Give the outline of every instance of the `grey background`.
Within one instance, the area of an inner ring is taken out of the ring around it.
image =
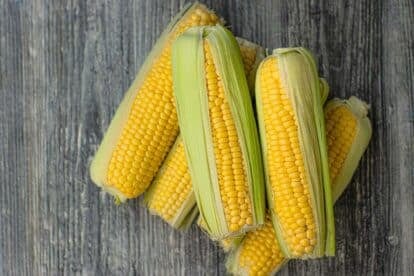
[[[99,191],[89,180],[88,165],[122,97],[158,36],[172,17],[186,1],[172,1],[128,0],[124,1],[62,0],[58,1],[26,0],[0,0],[0,275],[57,275],[64,274],[103,275],[224,275],[224,253],[194,226],[186,233],[175,232],[157,218],[150,216],[137,199],[116,207],[111,198]],[[224,17],[235,34],[271,48],[300,45],[308,47],[315,53],[321,74],[330,82],[332,96],[346,97],[356,95],[372,104],[370,115],[373,122],[373,139],[350,186],[336,205],[337,241],[337,257],[314,261],[293,261],[284,269],[280,275],[414,275],[414,168],[413,145],[414,123],[413,95],[414,75],[414,4],[412,0],[378,1],[359,0],[325,1],[233,1],[206,1],[207,5]]]

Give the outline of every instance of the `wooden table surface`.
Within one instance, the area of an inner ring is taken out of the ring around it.
[[[158,36],[172,17],[186,1],[172,1],[128,0],[124,1],[72,0],[49,1],[35,0],[0,0],[0,275],[221,275],[225,274],[224,253],[194,226],[186,233],[175,232],[159,219],[149,215],[138,199],[116,207],[112,199],[91,183],[88,170],[91,159],[122,97]],[[308,1],[224,1],[205,1],[223,17],[235,34],[271,48],[301,45],[312,49],[318,61],[320,73],[330,82],[331,96],[346,97],[355,95],[371,103],[370,116],[373,122],[373,139],[350,186],[336,205],[337,253],[335,258],[312,261],[291,261],[280,275],[414,275],[414,95],[414,4],[412,0],[378,1],[374,0]]]

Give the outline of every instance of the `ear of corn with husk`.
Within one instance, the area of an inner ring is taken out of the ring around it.
[[[176,141],[162,165],[155,178],[145,194],[144,199],[145,204],[152,214],[158,215],[162,218],[174,228],[184,229],[190,225],[190,219],[195,217],[198,213],[191,182],[190,174],[184,152],[184,147],[181,136],[178,136]],[[237,38],[242,58],[246,76],[249,80],[249,86],[254,88],[254,78],[257,66],[264,56],[264,49],[258,45],[240,38]]]
[[[239,48],[235,39],[229,31],[221,26],[194,28],[186,32],[177,39],[173,46],[173,69],[174,91],[180,127],[198,209],[208,231],[215,240],[230,236],[238,235],[263,223],[265,206],[264,201],[263,171],[259,143],[252,106]]]
[[[90,171],[93,182],[114,196],[119,201],[139,196],[148,187],[178,134],[178,123],[173,99],[171,69],[171,46],[175,38],[190,27],[204,25],[214,25],[221,22],[219,18],[202,4],[196,3],[187,6],[175,17],[165,30],[153,48],[133,83],[126,94],[110,124],[92,162]]]
[[[325,117],[330,119],[326,123],[328,147],[329,163],[331,179],[333,187],[332,192],[333,201],[340,196],[351,179],[353,174],[357,167],[360,159],[367,147],[372,134],[372,128],[370,120],[367,116],[368,110],[368,106],[365,102],[360,100],[356,97],[352,96],[347,100],[343,100],[335,98],[330,101],[325,108]]]
[[[368,144],[371,136],[372,130],[370,121],[367,115],[367,105],[356,97],[352,97],[348,100],[334,99],[328,102],[324,109],[325,113],[329,161],[329,166],[332,189],[335,202],[349,183]],[[276,236],[271,220],[269,212],[266,217],[265,225],[259,229],[248,233],[244,237],[242,241],[238,241],[234,246],[236,249],[229,254],[226,265],[229,272],[235,275],[254,275],[259,274],[268,275],[272,275],[278,271],[288,260],[283,254],[277,241]]]
[[[258,120],[261,134],[263,155],[265,166],[268,201],[270,212],[280,245],[284,255],[290,258],[312,258],[335,254],[335,237],[333,213],[325,133],[325,125],[322,107],[323,84],[318,77],[314,60],[308,51],[303,48],[276,49],[273,54],[265,59],[258,68],[256,83],[256,101]]]

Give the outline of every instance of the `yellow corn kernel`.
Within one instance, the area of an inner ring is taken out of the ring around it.
[[[343,150],[344,141],[350,137],[350,147],[345,152],[345,160],[351,160],[357,165],[369,142],[372,133],[370,122],[367,116],[367,108],[366,104],[354,97],[347,101],[334,99],[327,103],[325,109],[326,133],[329,153],[338,150]],[[281,251],[272,223],[270,216],[268,212],[264,226],[254,231],[247,233],[243,239],[239,241],[235,250],[231,252],[226,265],[231,273],[237,275],[274,275],[288,260]],[[351,166],[344,161],[334,161],[340,163],[339,170],[334,166],[330,166],[332,193],[340,195],[349,183],[350,177],[348,177],[346,183],[336,176],[346,173],[352,175],[356,168],[355,164]],[[309,246],[309,241],[305,235],[302,234],[297,236],[304,246]],[[329,155],[329,161],[338,160],[337,155]],[[358,151],[351,151],[354,145],[358,145]]]
[[[191,183],[190,175],[185,157],[184,147],[180,135],[176,140],[175,144],[158,172],[156,177],[151,185],[145,195],[144,200],[151,213],[158,215],[175,228],[186,228],[191,222],[188,216],[192,214],[196,205]],[[263,59],[263,49],[257,45],[239,38],[237,40],[239,44],[242,58],[245,70],[247,67],[249,71],[245,71],[247,77],[251,74],[259,60]],[[248,218],[244,211],[242,218]],[[252,52],[254,55],[252,58]]]
[[[190,27],[204,25],[214,25],[220,22],[215,14],[199,2],[185,8],[169,25],[155,46],[118,109],[96,154],[91,166],[91,178],[97,184],[120,200],[136,197],[143,193],[153,179],[158,169],[178,134],[178,123],[175,109],[172,88],[171,49],[172,41]]]
[[[181,36],[175,43],[173,49],[173,62],[174,90],[182,135],[196,199],[200,214],[205,223],[207,232],[215,239],[220,239],[234,235],[238,235],[262,222],[264,214],[263,187],[259,142],[250,97],[239,50],[236,41],[229,31],[219,26],[192,29]]]

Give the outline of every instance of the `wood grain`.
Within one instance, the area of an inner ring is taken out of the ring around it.
[[[186,233],[175,232],[158,219],[149,215],[137,199],[119,207],[91,183],[88,172],[89,163],[122,97],[158,36],[171,18],[187,1],[168,1],[132,0],[118,1],[78,0],[58,1],[0,0],[0,178],[0,275],[225,275],[224,254],[194,226]],[[332,96],[345,97],[356,95],[371,103],[370,116],[373,122],[373,139],[349,188],[336,205],[337,257],[323,260],[290,262],[280,275],[414,275],[414,95],[414,3],[410,0],[378,1],[360,0],[323,1],[319,0],[303,1],[226,1],[205,1],[226,19],[228,26],[238,35],[271,48],[301,45],[311,48],[318,60],[320,72],[329,80]]]

